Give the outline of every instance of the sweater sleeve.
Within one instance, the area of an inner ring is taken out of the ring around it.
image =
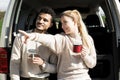
[[[55,73],[57,72],[57,66],[56,68],[57,63],[57,59],[58,61],[57,57],[58,59],[57,55],[53,54],[51,54],[49,58],[49,62],[50,63],[46,62],[42,65],[42,68],[44,72]]]
[[[42,66],[42,68],[43,72],[54,73],[58,72],[57,71],[56,67],[57,69],[56,65],[52,65],[47,62],[45,62]]]
[[[54,35],[46,34],[39,34],[35,33],[36,37],[35,36],[34,41],[40,42],[42,44],[48,47],[56,54],[58,54],[63,51],[64,46],[65,44],[65,40],[63,36],[65,35],[59,34]]]
[[[17,35],[14,41],[11,55],[10,64],[10,76],[11,80],[20,80],[20,54],[21,42],[19,37]]]
[[[93,40],[91,36],[89,37],[91,38],[89,38],[91,42],[92,45],[89,50],[91,51],[89,53],[85,53],[87,54],[83,57],[81,56],[88,68],[92,68],[95,67],[97,61],[95,60],[97,60],[96,57],[96,52]],[[86,49],[88,49],[87,47]]]

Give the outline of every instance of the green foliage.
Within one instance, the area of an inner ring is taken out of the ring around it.
[[[0,12],[0,34],[1,36],[1,32],[3,20],[5,12]]]
[[[104,24],[106,20],[105,21],[106,17],[104,16],[102,16],[102,17]]]
[[[3,20],[4,19],[0,19],[0,34],[1,36],[1,32]]]
[[[4,16],[5,12],[0,12],[0,18],[1,20]]]

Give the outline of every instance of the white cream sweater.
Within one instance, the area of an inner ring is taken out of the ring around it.
[[[27,78],[32,78],[30,77],[39,78],[43,78],[49,76],[49,73],[45,73],[47,72],[54,73],[56,72],[56,68],[57,56],[54,54],[53,53],[50,49],[46,47],[41,45],[40,43],[33,41],[28,41],[26,44],[22,43],[21,38],[21,36],[17,36],[14,41],[14,42],[11,55],[10,66],[10,76],[11,80],[20,80],[20,76]],[[34,64],[28,59],[31,55],[31,50],[34,50],[35,52],[36,53],[43,59],[46,61],[46,66],[43,68],[39,66]],[[50,63],[47,63],[48,62]]]
[[[57,69],[58,75],[58,80],[91,80],[91,79],[88,73],[89,69],[90,68],[91,68],[95,67],[96,63],[96,53],[93,40],[90,36],[88,36],[90,41],[91,41],[92,46],[89,50],[89,53],[85,53],[88,54],[84,57],[82,57],[73,52],[73,44],[74,38],[70,37],[69,35],[61,34],[51,35],[47,34],[49,35],[41,34],[36,34],[36,36],[34,40],[41,43],[46,46],[50,48],[52,50],[58,55]]]

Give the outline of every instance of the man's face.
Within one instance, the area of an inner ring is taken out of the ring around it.
[[[40,13],[37,18],[36,23],[36,27],[37,29],[45,31],[46,30],[50,27],[51,27],[52,23],[52,16],[49,14],[44,13]]]

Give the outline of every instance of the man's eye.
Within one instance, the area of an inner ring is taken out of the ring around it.
[[[46,22],[48,22],[48,20],[46,19],[43,20]]]

